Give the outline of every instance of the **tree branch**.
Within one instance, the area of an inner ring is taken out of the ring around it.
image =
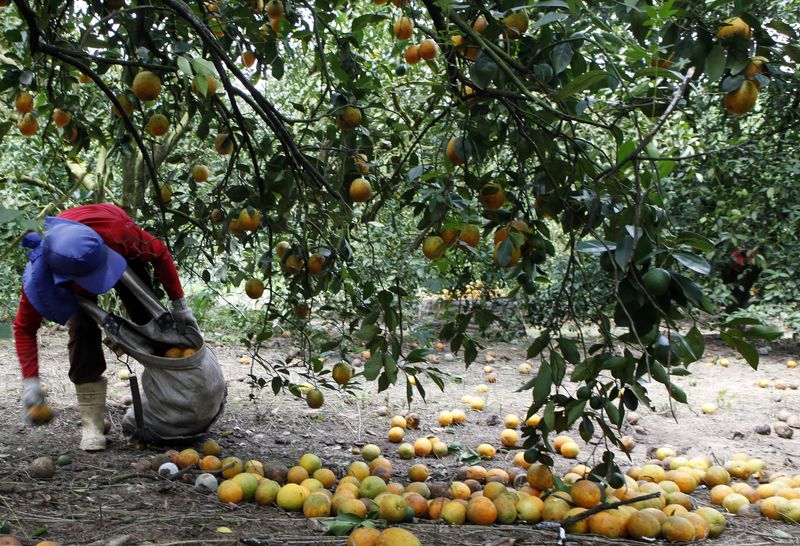
[[[690,67],[684,77],[681,86],[675,93],[670,103],[655,125],[651,130],[642,140],[633,152],[602,173],[596,178],[595,182],[598,182],[607,177],[611,176],[620,170],[626,163],[635,159],[642,152],[664,125],[666,121],[676,108],[685,91],[688,84],[695,71],[694,67]]]

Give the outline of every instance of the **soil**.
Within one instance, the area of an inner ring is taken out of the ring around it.
[[[250,503],[227,507],[185,483],[161,481],[153,472],[135,472],[133,464],[164,451],[164,447],[135,448],[127,443],[119,428],[129,387],[117,377],[123,366],[108,353],[108,415],[113,424],[107,452],[86,454],[78,450],[80,426],[73,388],[67,377],[66,334],[56,329],[40,337],[42,372],[56,416],[47,426],[26,427],[19,420],[21,388],[13,343],[0,341],[0,413],[5,416],[0,425],[0,517],[27,546],[48,539],[67,544],[118,546],[137,544],[245,544],[250,546],[305,544],[345,544],[346,538],[323,536],[323,523]],[[800,411],[800,391],[789,388],[800,383],[800,369],[787,369],[785,362],[799,355],[777,347],[763,357],[758,372],[718,341],[707,339],[706,357],[727,357],[731,363],[726,369],[708,359],[691,367],[693,374],[676,381],[688,393],[689,405],[671,407],[660,385],[650,386],[656,410],[638,409],[640,430],[626,424],[622,433],[636,438],[630,464],[643,464],[654,447],[671,446],[682,455],[705,455],[719,462],[740,451],[764,459],[768,470],[800,474],[800,429],[789,439],[755,433],[756,426],[775,422],[779,410]],[[395,445],[385,440],[390,416],[405,407],[405,384],[378,394],[376,384],[368,384],[358,396],[326,390],[325,406],[315,411],[287,392],[274,397],[269,389],[253,391],[245,379],[251,368],[239,362],[245,351],[239,347],[215,345],[229,388],[227,412],[208,434],[220,442],[224,454],[265,461],[279,461],[291,467],[305,451],[316,452],[327,466],[341,473],[350,461],[360,458],[352,452],[366,443],[377,443],[394,464],[394,474],[401,482],[412,462],[397,458]],[[517,373],[527,344],[524,339],[514,343],[498,343],[490,345],[497,382],[490,385],[484,412],[469,411],[459,400],[485,381],[486,352],[466,371],[459,356],[447,363],[439,351],[440,367],[454,376],[443,393],[427,382],[428,401],[415,400],[412,407],[421,418],[421,429],[407,433],[406,440],[432,433],[449,442],[472,448],[485,441],[498,446],[503,414],[525,415],[531,393],[514,391],[530,377]],[[558,532],[524,525],[449,528],[432,522],[410,525],[425,545],[488,545],[557,544]],[[800,526],[756,518],[728,517],[729,530],[714,543],[745,545],[800,544]],[[52,480],[37,480],[28,474],[28,464],[39,455],[55,458],[68,453],[74,462],[58,468]],[[442,459],[427,458],[433,480],[448,481],[462,463],[452,454]],[[467,424],[443,429],[436,424],[438,412],[460,407],[467,409]],[[499,449],[496,458],[484,466],[508,468],[516,451]],[[581,449],[577,462],[594,463],[596,446],[584,444],[573,431]],[[598,537],[570,535],[566,544],[604,544],[610,541]],[[269,357],[284,358],[291,342],[281,338],[282,349],[271,347]],[[576,463],[558,456],[555,468],[562,474]],[[706,401],[720,405],[714,415],[703,415],[699,408]],[[700,504],[708,504],[704,488],[694,495]],[[389,417],[375,414],[380,406],[390,406]],[[771,382],[768,388],[758,388],[757,381],[763,378]]]

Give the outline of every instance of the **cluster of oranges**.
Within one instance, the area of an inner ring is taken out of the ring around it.
[[[229,233],[236,235],[249,231],[256,231],[259,227],[261,223],[261,215],[260,211],[251,207],[246,207],[241,209],[238,215],[233,216],[229,221],[228,226]]]
[[[488,300],[506,295],[500,288],[486,288],[482,281],[478,280],[466,285],[463,290],[458,290],[442,289],[439,294],[441,298],[447,301],[458,300],[479,300],[484,297]]]
[[[299,512],[308,518],[350,515],[365,519],[376,517],[390,524],[414,522],[414,518],[436,520],[452,525],[471,524],[561,522],[569,533],[593,533],[612,538],[652,539],[661,537],[669,541],[691,541],[720,536],[726,527],[726,515],[711,506],[699,507],[692,495],[701,485],[710,488],[712,505],[721,505],[726,511],[741,515],[756,508],[764,517],[797,521],[800,504],[800,477],[777,473],[766,478],[764,462],[741,454],[733,455],[725,466],[714,466],[705,457],[683,458],[667,447],[658,449],[654,460],[629,470],[620,487],[604,486],[590,479],[590,468],[580,463],[557,480],[548,466],[527,463],[521,451],[517,453],[509,470],[472,465],[459,468],[452,483],[432,481],[430,469],[420,462],[411,466],[403,483],[397,478],[392,464],[377,445],[367,444],[360,450],[363,460],[352,461],[341,479],[313,453],[305,453],[293,467],[251,460],[244,462],[235,457],[220,458],[221,448],[211,439],[201,447],[202,455],[193,448],[167,454],[175,469],[196,466],[206,472],[195,479],[197,488],[215,492],[218,499],[226,504],[253,501],[262,505],[276,505],[286,511]],[[355,530],[350,539],[352,545],[374,544],[381,532],[366,527]],[[506,431],[521,423],[516,415],[505,416]],[[433,451],[415,443],[412,455],[425,456]],[[418,539],[407,531],[399,534],[407,541],[398,544],[419,544]],[[765,481],[755,488],[744,481],[751,477]],[[393,423],[399,427],[402,416],[394,416]],[[448,422],[448,415],[439,415],[439,422]],[[743,481],[731,485],[731,475]],[[380,544],[397,544],[385,538]],[[588,510],[594,510],[587,518],[581,515]]]
[[[534,237],[534,232],[524,220],[513,220],[498,227],[493,236],[493,262],[497,267],[510,268],[518,264],[523,255],[539,255],[544,256],[540,238]],[[448,249],[457,246],[466,252],[475,251],[480,240],[479,226],[467,223],[461,224],[447,224],[436,234],[432,234],[424,239],[422,249],[424,256],[430,260],[435,260],[443,257]],[[506,201],[506,193],[503,187],[493,182],[482,186],[478,197],[485,211],[491,211],[502,207]],[[447,148],[447,155],[454,164],[462,164],[466,153],[463,142],[460,138],[454,138],[449,141]],[[480,297],[481,291],[470,295]]]
[[[185,358],[197,352],[196,349],[189,347],[171,347],[165,351],[164,357],[172,359]]]
[[[411,65],[415,65],[421,60],[432,61],[438,54],[439,50],[439,46],[433,39],[428,38],[423,40],[418,44],[412,44],[407,47],[404,52],[404,57],[407,63]]]
[[[365,460],[350,463],[347,476],[339,480],[332,470],[324,467],[320,458],[311,452],[302,455],[295,466],[287,469],[284,465],[253,460],[243,461],[236,457],[221,458],[221,448],[217,442],[208,439],[201,447],[202,454],[194,449],[167,452],[168,463],[162,464],[159,471],[164,475],[195,466],[204,471],[195,480],[195,488],[215,493],[220,502],[236,504],[251,501],[261,505],[275,505],[286,511],[303,513],[306,518],[326,517],[337,514],[350,514],[363,518],[367,517],[369,508],[377,510],[381,518],[392,524],[412,519],[415,512],[409,512],[410,502],[402,494],[406,489],[395,483],[392,497],[388,497],[389,486],[388,482],[392,475],[391,463],[380,455],[380,447],[366,444],[361,452]],[[350,543],[359,546],[370,544],[421,544],[410,531],[390,527],[382,532],[369,528],[358,529],[352,534]],[[424,481],[428,476],[415,470],[414,475]],[[174,465],[173,469],[163,467],[170,464]],[[383,542],[375,542],[379,536]]]
[[[761,86],[758,75],[768,74],[768,59],[761,56],[754,56],[740,74],[745,78],[737,89],[727,92],[723,100],[724,105],[728,112],[735,115],[741,115],[750,111],[755,105]],[[749,24],[740,17],[732,17],[718,30],[717,36],[725,46],[733,45],[738,41],[749,41],[752,36],[752,30]]]

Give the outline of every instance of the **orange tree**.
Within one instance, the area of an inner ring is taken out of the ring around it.
[[[549,461],[548,433],[577,425],[583,439],[600,432],[608,445],[615,442],[626,411],[649,402],[645,379],[662,383],[674,400],[685,402],[685,395],[671,380],[704,354],[698,320],[715,311],[697,280],[709,272],[710,241],[673,222],[664,205],[661,182],[672,174],[683,139],[660,139],[675,126],[712,108],[736,124],[778,83],[790,84],[795,32],[776,2],[647,2],[501,1],[458,3],[447,0],[303,1],[260,0],[186,3],[182,0],[43,3],[15,0],[5,7],[1,91],[7,95],[5,138],[26,148],[15,156],[11,208],[3,209],[8,225],[16,229],[67,202],[115,200],[169,241],[174,252],[207,283],[215,279],[237,285],[246,280],[251,298],[268,292],[260,327],[245,339],[256,354],[277,323],[291,322],[302,335],[306,375],[321,386],[332,386],[319,354],[346,351],[359,342],[371,350],[362,375],[383,389],[401,380],[424,396],[425,377],[442,388],[443,374],[424,363],[425,350],[408,350],[403,338],[403,303],[428,274],[450,279],[476,265],[506,279],[520,298],[536,299],[539,284],[553,282],[561,304],[546,313],[543,331],[528,348],[527,357],[542,359],[537,374],[521,389],[533,392],[529,413],[543,412],[539,427],[525,429],[526,459]],[[579,275],[605,281],[610,302],[596,301],[599,339],[566,335]],[[439,333],[470,364],[480,348],[471,325],[484,329],[499,318],[480,305],[461,310]],[[755,366],[759,356],[748,340],[774,338],[781,333],[748,318],[719,322],[723,339]],[[287,364],[262,361],[273,389],[291,388]],[[311,303],[319,301],[314,315],[338,325],[325,336],[307,326]],[[622,479],[609,451],[595,473],[615,483]],[[549,264],[558,247],[566,265],[548,282]],[[420,269],[420,256],[433,260],[432,268]],[[309,405],[322,403],[315,390]]]

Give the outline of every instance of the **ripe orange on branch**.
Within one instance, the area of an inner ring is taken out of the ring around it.
[[[217,152],[221,155],[230,155],[233,151],[235,147],[235,142],[233,138],[227,133],[222,133],[217,136],[214,143],[215,148]]]
[[[245,292],[248,297],[252,299],[257,299],[263,295],[264,289],[263,283],[260,279],[252,278],[245,283]]]
[[[404,40],[408,39],[412,36],[413,32],[414,25],[412,21],[407,16],[402,16],[396,20],[393,26],[393,32],[395,37],[399,40]]]
[[[526,11],[522,10],[517,10],[503,18],[502,22],[505,28],[505,36],[510,39],[519,39],[527,30],[529,23],[529,17]]]
[[[160,113],[156,113],[148,120],[147,128],[151,135],[156,137],[165,135],[169,128],[169,122],[168,118],[164,115]]]
[[[157,99],[162,89],[161,79],[156,74],[150,71],[141,71],[135,76],[131,86],[131,90],[138,99],[144,101],[151,101]]]
[[[372,194],[371,184],[365,178],[357,178],[350,183],[349,193],[350,199],[354,202],[365,202],[369,200]]]
[[[309,258],[307,264],[307,268],[310,274],[315,275],[320,275],[323,271],[325,266],[326,258],[322,254],[318,253],[313,253]]]
[[[486,210],[494,210],[502,207],[506,199],[506,192],[502,187],[494,183],[488,183],[482,187],[479,193],[479,199]]]
[[[744,80],[739,88],[726,94],[724,98],[724,105],[728,112],[735,115],[741,115],[750,111],[754,106],[756,102],[758,94],[758,86],[752,81],[748,80]]]
[[[193,166],[191,173],[193,178],[195,182],[203,182],[208,180],[210,174],[210,170],[208,166],[200,164]]]
[[[444,255],[446,247],[441,237],[437,236],[429,236],[424,240],[423,247],[423,255],[430,260],[434,260],[440,258]]]
[[[283,267],[285,272],[291,275],[298,275],[303,269],[305,265],[303,260],[298,256],[294,254],[288,256],[284,262]]]
[[[434,59],[437,55],[439,50],[438,44],[433,40],[428,38],[421,41],[418,47],[418,52],[421,59],[429,61]]]
[[[31,136],[37,132],[39,128],[38,120],[32,113],[27,113],[22,116],[18,122],[18,128],[21,134],[27,137]]]
[[[34,108],[34,100],[32,95],[26,92],[21,92],[16,96],[15,101],[15,107],[17,111],[24,114],[32,112]]]
[[[725,20],[724,23],[717,32],[717,37],[724,40],[735,37],[739,37],[747,40],[751,38],[752,34],[752,30],[748,23],[739,17],[732,17]]]
[[[71,118],[70,113],[64,110],[60,109],[54,109],[52,116],[53,121],[56,126],[60,127],[64,127],[68,125]]]
[[[418,63],[421,58],[419,45],[411,44],[405,49],[404,54],[405,61],[410,65],[414,65]]]
[[[242,63],[246,68],[250,68],[255,64],[256,58],[255,54],[249,50],[243,52],[241,57]]]
[[[460,137],[453,137],[448,141],[446,149],[446,154],[449,160],[455,165],[461,165],[467,159],[467,148],[464,140]]]
[[[362,120],[362,114],[360,108],[349,105],[343,108],[337,118],[337,124],[344,130],[352,130],[360,124]]]
[[[283,2],[280,0],[270,0],[266,5],[266,10],[267,14],[270,18],[283,17],[285,14]]]

